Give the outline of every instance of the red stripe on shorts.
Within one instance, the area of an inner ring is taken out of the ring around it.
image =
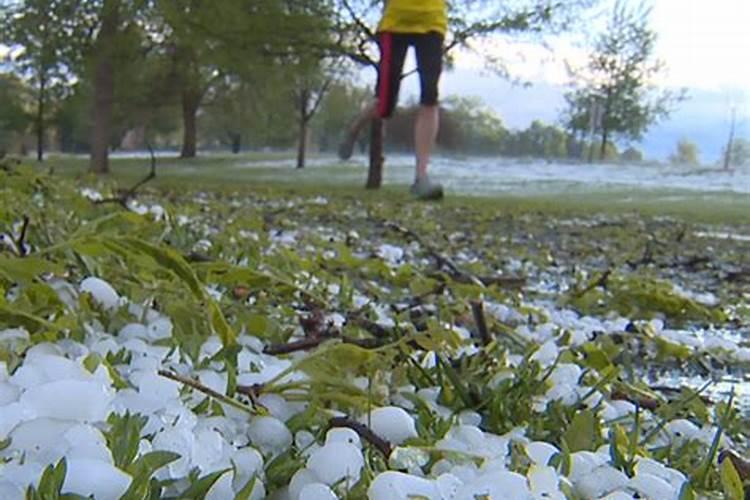
[[[381,35],[381,48],[382,52],[381,56],[380,73],[380,90],[378,98],[378,107],[377,111],[379,117],[384,118],[388,113],[390,107],[391,81],[392,51],[393,53],[393,34],[384,31]]]

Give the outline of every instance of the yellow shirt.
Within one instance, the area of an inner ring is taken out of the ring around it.
[[[386,0],[386,6],[384,14],[377,31],[384,31],[398,33],[419,33],[438,32],[445,35],[448,27],[446,0]]]

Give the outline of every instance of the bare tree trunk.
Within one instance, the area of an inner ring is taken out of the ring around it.
[[[736,124],[736,108],[733,108],[730,128],[730,132],[728,142],[726,148],[724,160],[724,170],[731,170],[732,154],[734,145],[734,141]]]
[[[366,189],[378,189],[382,186],[384,159],[384,123],[382,119],[377,118],[372,120],[371,124],[370,145],[369,168]]]
[[[304,118],[300,120],[299,127],[298,149],[297,160],[297,168],[301,169],[305,168],[306,164],[306,152],[308,144],[309,136],[309,121]]]
[[[197,114],[200,103],[200,93],[190,89],[183,89],[182,94],[183,135],[182,149],[180,157],[184,159],[187,158],[195,158],[197,154]]]
[[[45,124],[44,117],[45,109],[46,78],[42,70],[40,77],[40,85],[37,100],[37,114],[36,121],[37,143],[37,161],[41,163],[44,159],[44,146]]]
[[[608,137],[609,135],[609,131],[605,126],[602,131],[602,139],[600,147],[600,161],[604,161],[606,157]],[[592,148],[593,150],[593,143]]]
[[[111,133],[114,96],[114,70],[115,66],[113,60],[119,21],[119,0],[105,0],[103,8],[103,20],[96,42],[96,60],[94,74],[94,117],[91,145],[90,171],[99,174],[109,173],[109,164],[108,157]]]

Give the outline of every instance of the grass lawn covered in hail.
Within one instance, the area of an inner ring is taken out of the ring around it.
[[[745,373],[750,361],[750,225],[740,217],[723,219],[714,211],[706,219],[606,208],[606,201],[512,201],[455,199],[436,204],[415,203],[393,191],[370,193],[350,188],[241,186],[224,183],[157,182],[145,185],[125,204],[96,202],[119,195],[113,180],[76,179],[8,164],[0,178],[0,498],[187,499],[515,499],[744,498],[750,399]]]

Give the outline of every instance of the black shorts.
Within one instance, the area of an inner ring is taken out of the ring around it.
[[[424,34],[410,34],[382,32],[378,34],[381,55],[376,93],[378,104],[377,114],[382,118],[387,118],[391,116],[397,104],[405,58],[409,46],[414,46],[416,54],[421,91],[420,104],[432,106],[438,104],[438,84],[442,70],[443,52],[443,34],[432,32]]]

